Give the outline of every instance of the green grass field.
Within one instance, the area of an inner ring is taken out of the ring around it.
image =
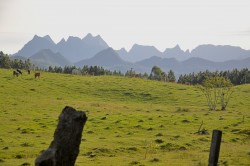
[[[41,151],[47,148],[52,140],[58,117],[65,105],[71,106],[78,110],[86,111],[88,120],[84,128],[80,151],[76,162],[78,166],[84,165],[93,166],[100,165],[105,166],[116,165],[193,165],[207,165],[211,138],[213,129],[218,129],[223,131],[222,141],[219,161],[221,165],[250,165],[250,85],[243,85],[235,87],[235,91],[226,111],[208,111],[205,98],[199,90],[192,86],[146,80],[134,78],[107,76],[79,76],[49,73],[41,72],[41,79],[35,79],[33,74],[29,75],[25,73],[18,78],[12,76],[12,70],[6,70],[0,69],[0,165],[34,165],[34,161]],[[199,135],[195,134],[203,120],[203,127],[209,131],[209,135]]]

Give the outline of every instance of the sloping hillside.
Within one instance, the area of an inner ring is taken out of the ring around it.
[[[79,110],[85,110],[89,118],[84,129],[80,152],[76,164],[93,166],[100,165],[132,165],[136,163],[140,165],[207,165],[212,129],[219,129],[223,131],[220,159],[220,164],[226,163],[230,165],[246,165],[250,163],[249,154],[249,130],[250,118],[249,114],[250,102],[250,85],[244,85],[237,87],[227,111],[208,111],[204,97],[195,87],[183,85],[146,80],[135,78],[107,76],[82,76],[59,74],[42,72],[40,79],[35,79],[33,70],[30,76],[26,73],[18,77],[12,77],[12,70],[6,70],[0,69],[0,144],[0,165],[15,165],[28,164],[33,165],[36,157],[42,150],[47,148],[51,142],[60,112],[67,104]],[[195,134],[203,120],[203,128],[208,129],[209,135],[199,135]]]

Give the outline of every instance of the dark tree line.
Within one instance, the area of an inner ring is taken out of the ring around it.
[[[7,54],[4,54],[1,50],[0,53],[0,68],[4,68],[9,69],[9,68],[20,69],[24,69],[28,70],[29,69],[34,68],[34,66],[31,62],[30,59],[25,60],[15,59],[12,60]]]
[[[60,67],[56,66],[54,67],[50,66],[47,70],[46,68],[45,71],[56,73],[72,74],[85,75],[99,76],[104,75],[110,75],[121,76],[134,77],[148,79],[160,81],[170,82],[174,82],[176,81],[174,72],[171,70],[167,73],[163,72],[159,67],[155,66],[153,67],[150,75],[149,75],[145,72],[144,74],[140,73],[136,73],[131,67],[131,69],[126,71],[124,75],[121,71],[117,71],[115,70],[113,71],[105,69],[102,67],[96,66],[92,66],[84,65],[82,68],[74,66],[68,66]]]
[[[82,68],[74,66],[66,66],[62,67],[54,66],[56,67],[49,66],[49,68],[44,70],[46,71],[56,73],[72,74],[87,75],[99,76],[102,75],[112,75],[121,76],[125,75],[120,72],[122,71],[112,71],[105,69],[102,67],[96,66],[92,66],[84,65]]]
[[[229,70],[225,71],[218,71],[212,72],[207,70],[203,72],[186,74],[180,76],[178,80],[178,83],[194,85],[201,84],[207,79],[213,77],[223,77],[229,80],[234,85],[238,85],[243,84],[250,83],[250,72],[247,67],[243,69],[239,70],[238,69],[234,69],[230,71]]]
[[[73,74],[90,75],[98,76],[103,75],[113,75],[120,76],[137,77],[141,78],[161,81],[168,82],[175,82],[176,78],[174,72],[171,70],[167,73],[161,70],[161,68],[157,66],[153,66],[150,75],[146,73],[142,74],[143,73],[136,73],[132,68],[124,74],[120,71],[114,71],[108,70],[98,66],[88,66],[86,65],[81,68],[74,66],[69,66],[59,67],[57,66],[53,67],[51,66],[47,69],[39,69],[45,71],[57,73]],[[246,68],[240,70],[236,69],[224,71],[218,71],[212,72],[207,70],[203,72],[195,73],[184,74],[180,75],[179,80],[178,78],[178,83],[194,85],[201,84],[207,79],[213,77],[223,77],[231,81],[232,85],[238,85],[243,84],[250,83],[250,71]],[[15,59],[11,59],[9,55],[5,54],[0,50],[0,68],[5,68],[7,69],[11,68],[16,69],[24,69],[26,70],[31,69],[35,69],[39,70],[35,65],[31,63],[30,59],[25,60]]]

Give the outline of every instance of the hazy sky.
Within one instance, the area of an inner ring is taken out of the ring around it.
[[[201,44],[231,45],[238,46],[246,49],[250,49],[250,0],[0,0],[0,49],[6,53],[15,53],[36,34],[40,36],[50,35],[53,40],[57,43],[62,38],[66,39],[70,36],[77,36],[82,38],[91,32],[94,36],[99,35],[111,46],[115,49],[119,49],[123,47],[129,50],[134,43],[145,45],[153,45],[161,51],[179,44],[182,49],[192,49]]]

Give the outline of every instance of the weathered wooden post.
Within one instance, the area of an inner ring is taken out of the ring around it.
[[[74,166],[76,158],[77,158],[81,141],[82,134],[83,128],[87,120],[87,116],[86,116],[85,112],[80,111],[76,111],[73,107],[66,106],[62,111],[61,115],[59,117],[59,121],[56,129],[54,135],[54,139],[51,143],[48,149],[44,151],[41,155],[36,158],[35,162],[35,166]]]
[[[220,145],[221,143],[222,131],[218,130],[213,130],[211,145],[210,150],[209,161],[208,166],[217,166],[218,161],[219,157]]]

